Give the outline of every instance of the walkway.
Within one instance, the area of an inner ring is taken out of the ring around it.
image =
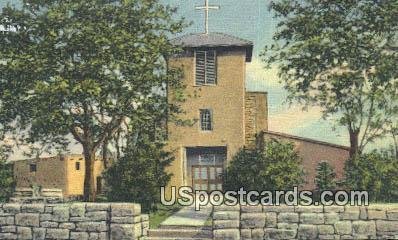
[[[212,208],[211,206],[207,207],[201,207],[201,211],[195,211],[195,210],[194,206],[188,206],[190,207],[185,207],[180,210],[171,216],[161,223],[161,228],[165,228],[170,226],[191,227],[206,227],[207,224],[211,214]]]

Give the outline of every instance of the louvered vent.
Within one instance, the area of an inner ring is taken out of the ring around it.
[[[197,51],[196,54],[196,85],[202,85],[206,84],[206,52],[204,51]]]
[[[216,55],[215,51],[207,51],[206,54],[206,84],[216,84]]]
[[[209,50],[207,51],[196,51],[196,85],[205,85],[207,84],[212,85],[216,84],[217,75],[216,60],[216,51],[214,50]]]

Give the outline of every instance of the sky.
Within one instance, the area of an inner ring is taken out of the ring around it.
[[[302,106],[295,104],[291,105],[285,102],[287,94],[279,80],[277,73],[278,71],[276,66],[268,70],[265,69],[259,55],[266,45],[272,43],[272,36],[276,29],[277,19],[274,19],[268,9],[270,0],[209,0],[210,5],[219,5],[220,9],[211,11],[209,22],[210,32],[222,32],[252,41],[254,44],[254,53],[252,62],[247,64],[247,75],[246,86],[247,90],[268,92],[269,102],[269,130],[281,132],[347,146],[349,145],[348,136],[346,129],[336,125],[335,121],[331,120],[322,120],[322,115],[319,108],[310,108],[303,112]],[[176,18],[184,17],[187,21],[193,23],[180,34],[204,32],[204,11],[195,10],[195,6],[203,6],[206,0],[159,0],[163,3],[178,8]],[[0,8],[8,2],[14,4],[19,4],[19,0],[0,0]]]
[[[210,10],[209,25],[210,32],[222,32],[252,41],[254,44],[254,53],[252,62],[247,64],[247,75],[246,86],[247,90],[258,91],[267,91],[269,100],[269,127],[271,131],[276,131],[329,142],[342,145],[349,145],[348,136],[347,132],[343,127],[337,126],[333,120],[323,120],[321,112],[319,108],[310,108],[306,111],[302,111],[302,106],[295,104],[291,105],[286,102],[287,92],[283,89],[283,85],[277,75],[278,71],[276,66],[266,71],[264,64],[259,56],[265,46],[271,44],[273,35],[276,30],[278,19],[273,18],[272,13],[268,10],[270,0],[251,0],[247,1],[235,0],[209,0],[209,4],[219,6],[220,10]],[[195,10],[195,6],[201,6],[205,4],[205,0],[161,0],[164,3],[178,8],[177,17],[184,17],[188,22],[192,22],[192,25],[184,30],[182,34],[204,32],[204,11]]]

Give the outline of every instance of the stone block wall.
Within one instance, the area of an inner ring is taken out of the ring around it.
[[[377,205],[365,207],[339,206],[218,206],[214,207],[213,218],[213,233],[214,239],[240,239],[244,240],[253,239],[360,239],[398,239],[398,205]]]
[[[8,203],[6,204],[0,204],[0,239],[52,239],[101,240],[140,239],[144,237],[149,227],[149,220],[147,215],[141,214],[141,208],[139,204],[121,203],[81,203],[59,204],[26,204]]]
[[[245,145],[249,147],[254,147],[256,140],[256,135],[262,131],[268,130],[268,113],[267,92],[246,92],[245,97]]]

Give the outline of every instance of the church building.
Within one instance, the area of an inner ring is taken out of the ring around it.
[[[218,7],[211,7],[206,0],[206,6],[197,8],[206,10],[205,33],[183,35],[173,40],[173,44],[183,48],[183,53],[169,60],[170,67],[182,68],[184,90],[187,97],[186,101],[180,104],[183,112],[179,118],[193,120],[191,125],[179,125],[172,122],[168,123],[169,147],[174,153],[175,159],[168,171],[173,174],[170,186],[191,186],[196,190],[222,190],[223,181],[222,174],[233,157],[242,147],[253,145],[257,134],[262,133],[266,139],[273,138],[294,142],[303,160],[307,183],[306,188],[313,188],[317,163],[327,161],[336,168],[337,176],[341,178],[343,174],[344,162],[348,159],[349,151],[347,147],[340,146],[308,139],[268,131],[268,105],[266,92],[251,92],[246,90],[246,66],[252,61],[253,49],[253,42],[223,33],[209,33],[208,28],[208,11]],[[171,89],[168,94],[169,101],[173,101],[175,93]]]
[[[185,93],[188,97],[181,107],[185,114],[181,115],[181,118],[194,120],[193,126],[178,126],[173,123],[169,123],[169,144],[176,153],[172,169],[173,177],[172,186],[192,186],[199,190],[214,190],[222,188],[222,180],[221,176],[229,160],[236,154],[239,149],[254,139],[256,133],[267,129],[267,114],[266,93],[260,92],[245,92],[246,66],[252,59],[253,43],[236,37],[220,33],[210,33],[208,34],[194,34],[183,36],[173,41],[184,48],[184,53],[171,61],[169,66],[182,68],[184,78]]]

